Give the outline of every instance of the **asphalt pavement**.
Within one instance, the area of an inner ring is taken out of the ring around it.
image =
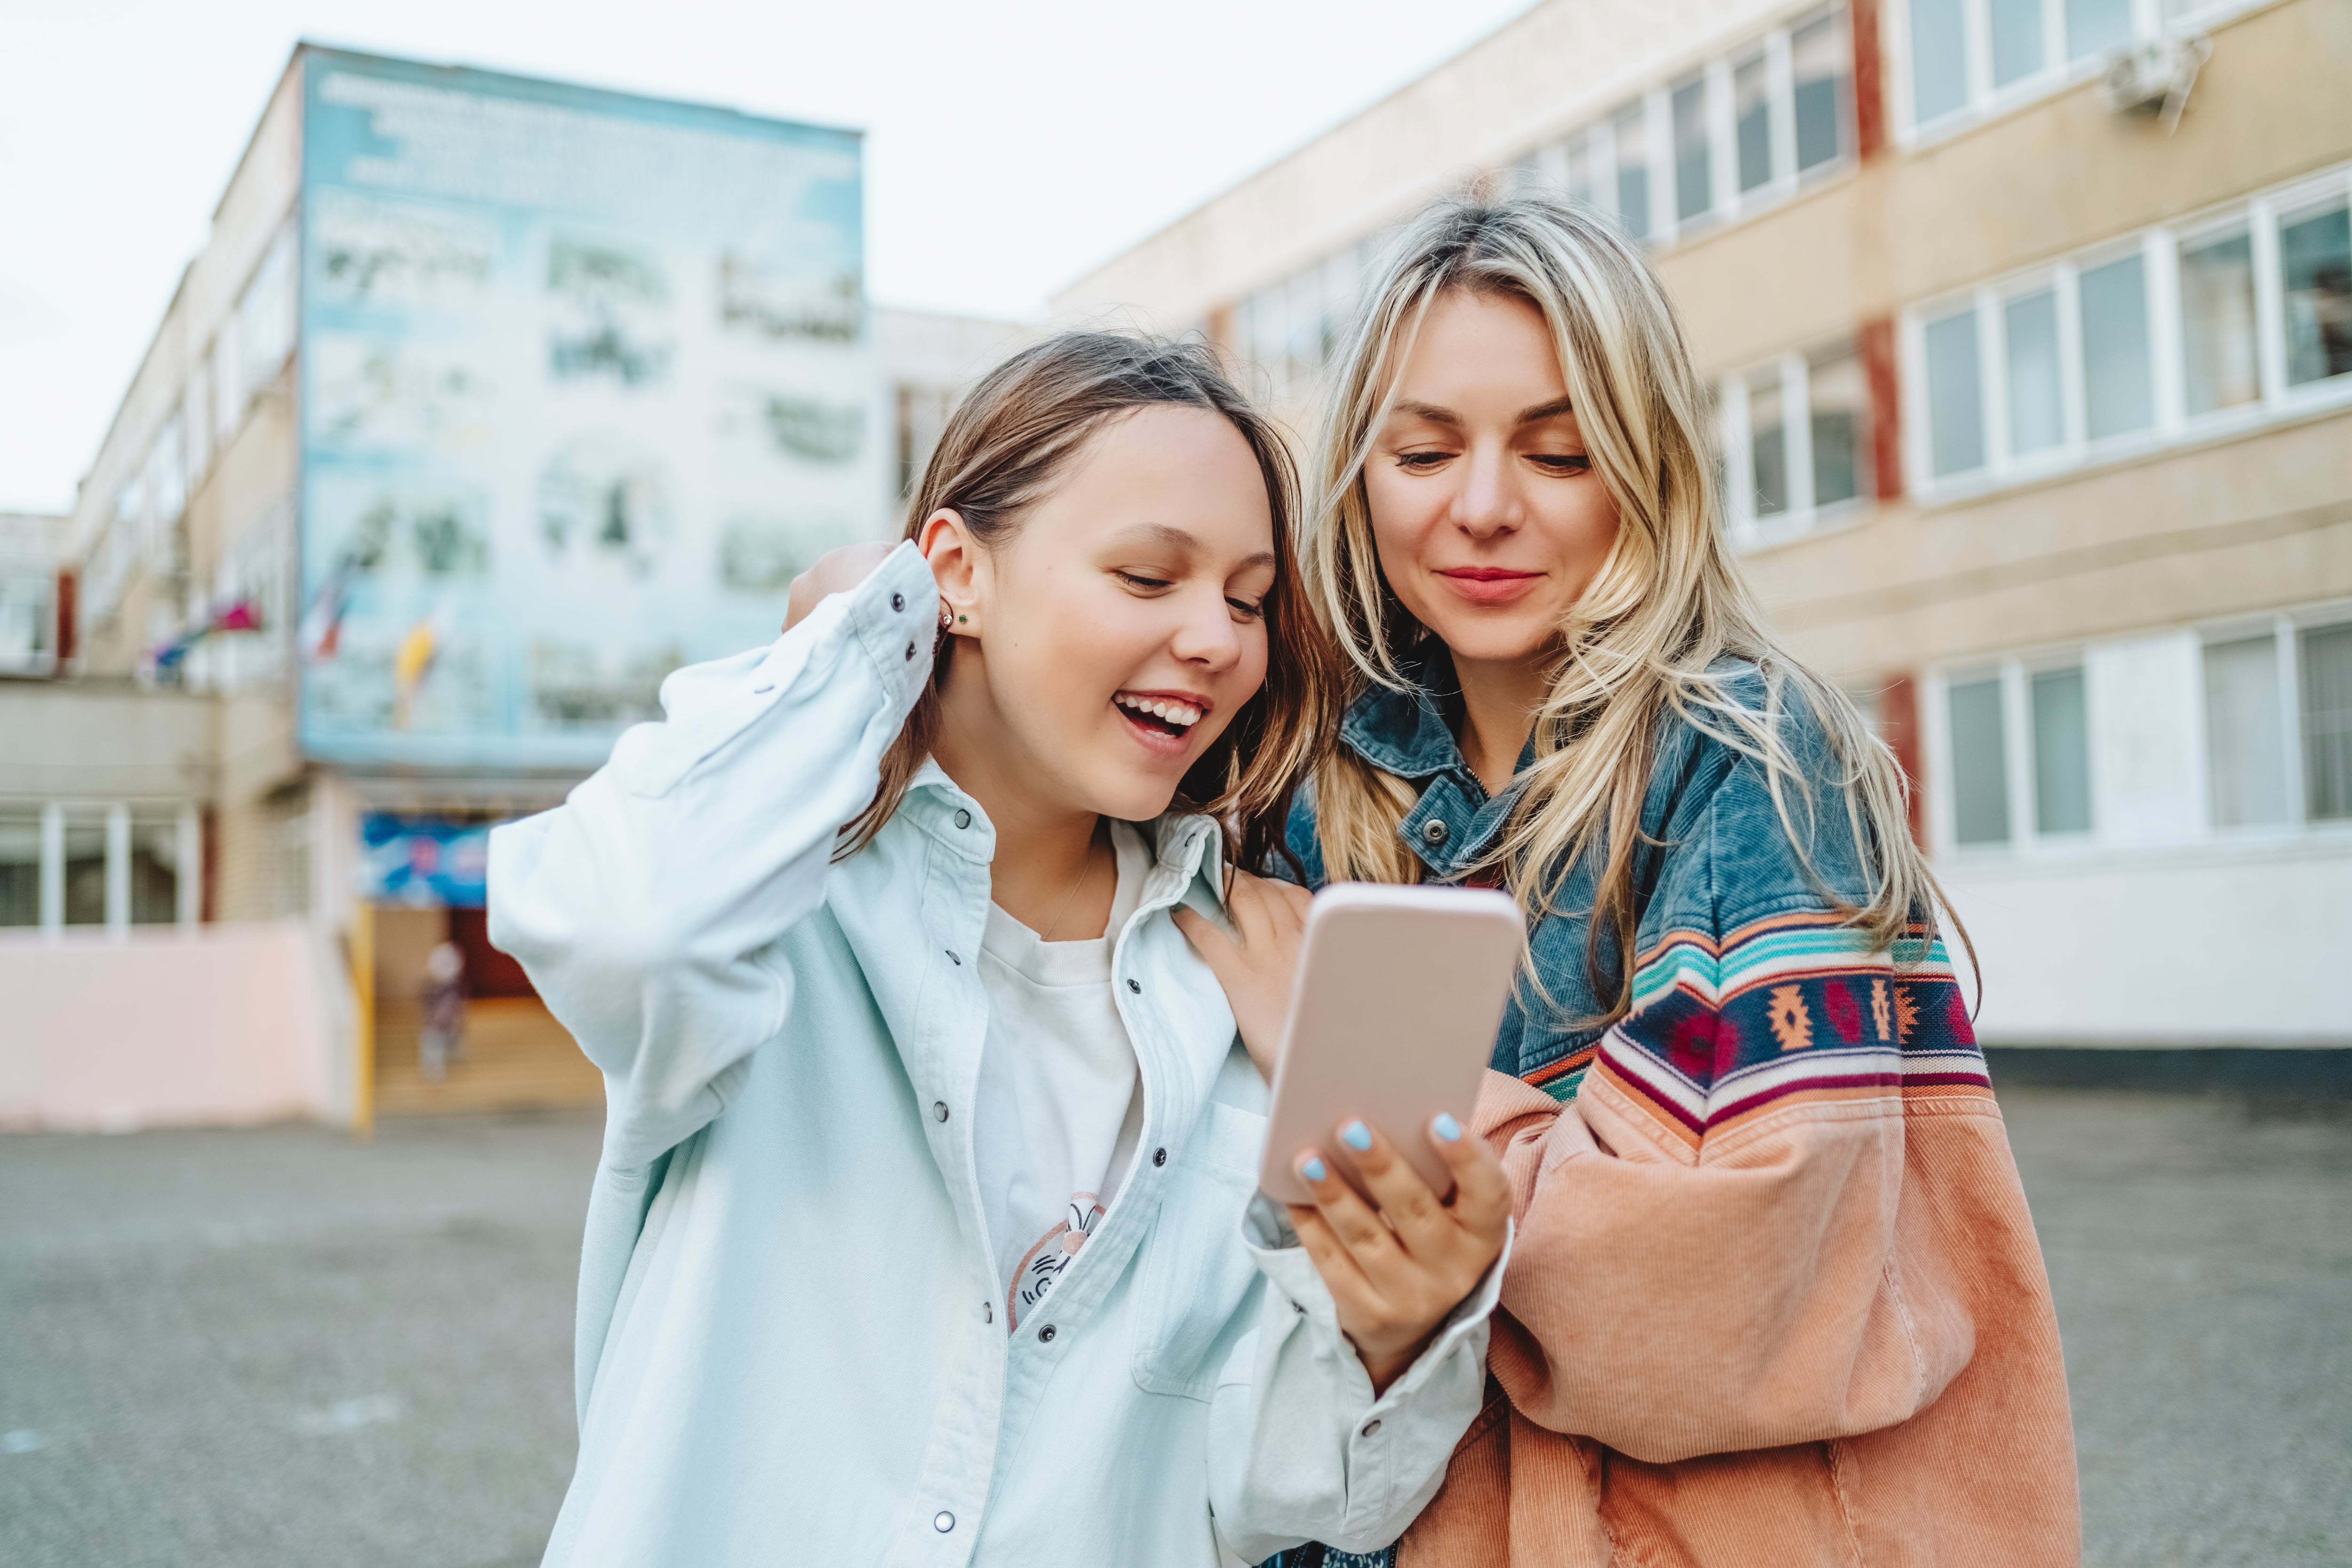
[[[388,1121],[372,1144],[311,1127],[95,1137],[0,1136],[0,1563],[14,1568],[502,1568],[536,1563],[572,1466],[571,1312],[580,1224],[599,1130],[593,1116]],[[2053,1279],[2072,1378],[2091,1563],[2099,1568],[2352,1563],[2352,1100],[2019,1088],[2002,1097]]]

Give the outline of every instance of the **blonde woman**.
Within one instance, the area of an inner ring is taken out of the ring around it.
[[[1514,1178],[1517,1238],[1495,1323],[1487,1405],[1454,1457],[1445,1486],[1401,1545],[1404,1564],[2073,1563],[2079,1556],[2078,1506],[2063,1362],[2043,1267],[1968,1010],[1933,924],[1937,889],[1907,831],[1903,779],[1844,696],[1787,653],[1767,626],[1722,539],[1706,405],[1670,304],[1641,253],[1605,224],[1561,201],[1444,205],[1401,240],[1338,367],[1321,441],[1305,574],[1354,672],[1341,738],[1293,811],[1288,838],[1309,879],[1500,882],[1528,916],[1529,966],[1500,1035],[1477,1121]],[[1277,1035],[1290,956],[1286,920],[1201,943],[1257,1049]],[[1304,896],[1259,886],[1235,895],[1281,907]]]

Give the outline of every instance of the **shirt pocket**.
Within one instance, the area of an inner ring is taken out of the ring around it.
[[[1261,1276],[1242,1237],[1243,1216],[1256,1188],[1256,1168],[1267,1122],[1264,1115],[1211,1100],[1166,1182],[1152,1231],[1146,1241],[1137,1279],[1135,1378],[1144,1391],[1209,1401],[1223,1361],[1243,1331],[1240,1310]]]

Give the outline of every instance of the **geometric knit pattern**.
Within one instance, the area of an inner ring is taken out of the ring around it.
[[[1639,957],[1631,1013],[1601,1037],[1587,1065],[1654,1110],[1658,1121],[1696,1150],[1704,1137],[1793,1103],[1881,1099],[1888,1095],[1990,1095],[1991,1084],[1943,942],[1919,931],[1895,953],[1869,948],[1868,939],[1831,910],[1810,910],[1760,919],[1718,941],[1687,930],[1669,932]]]

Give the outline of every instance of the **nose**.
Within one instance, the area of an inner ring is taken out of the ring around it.
[[[1467,460],[1458,471],[1464,476],[1450,509],[1452,521],[1471,538],[1483,540],[1515,529],[1521,523],[1521,497],[1507,451],[1486,443],[1475,443],[1465,455]]]
[[[1182,604],[1171,641],[1171,652],[1180,660],[1206,673],[1222,672],[1237,663],[1243,652],[1242,629],[1221,592],[1206,586],[1202,591],[1182,595]]]

